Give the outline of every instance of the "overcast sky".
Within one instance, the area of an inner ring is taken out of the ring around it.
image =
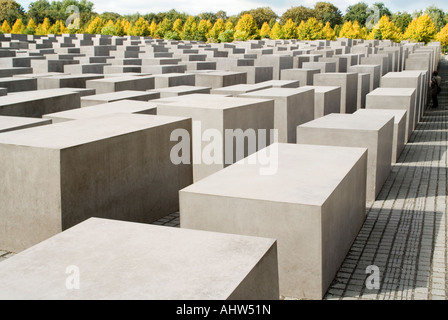
[[[99,0],[89,0],[95,4],[94,11],[100,13],[107,11],[114,12],[121,14],[130,14],[138,12],[142,14],[153,12],[155,13],[168,11],[174,8],[179,12],[184,12],[193,15],[203,12],[216,12],[220,10],[226,11],[228,15],[236,14],[242,11],[256,8],[269,6],[279,15],[283,14],[289,7],[303,5],[307,7],[313,7],[317,0],[304,0],[300,1],[286,0],[191,0],[131,0],[121,1]],[[405,11],[411,13],[417,10],[423,10],[429,6],[434,5],[448,12],[448,1],[435,0],[397,0],[391,1],[371,0],[363,2],[370,4],[377,2],[383,2],[392,12]],[[326,0],[335,5],[345,14],[346,8],[350,5],[360,2],[359,0]],[[36,0],[25,0],[23,1],[17,1],[27,10],[30,3]]]

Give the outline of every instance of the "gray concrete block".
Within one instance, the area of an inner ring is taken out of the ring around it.
[[[295,69],[286,69],[281,71],[281,80],[298,80],[302,86],[311,85],[313,85],[314,74],[322,72],[319,70],[321,69],[311,69],[297,68]]]
[[[240,84],[247,84],[247,76],[246,72],[223,71],[214,71],[202,73],[196,73],[195,76],[196,86],[202,86],[209,87],[213,89],[223,87]]]
[[[332,86],[305,86],[301,88],[307,88],[314,89],[315,96],[314,99],[314,119],[333,113],[340,113],[340,102],[341,88]]]
[[[50,119],[41,119],[21,117],[0,116],[0,133],[16,130],[19,130],[37,126],[46,125],[53,123]]]
[[[340,113],[354,113],[357,109],[357,105],[358,77],[357,73],[322,73],[314,75],[314,86],[337,86],[341,87],[341,108]]]
[[[367,152],[365,148],[330,147],[313,145],[273,144],[265,149],[180,191],[180,214],[181,228],[194,229],[273,238],[277,239],[280,291],[281,296],[310,299],[322,299],[333,280],[365,219],[366,198],[365,197]]]
[[[195,74],[183,73],[171,73],[167,74],[157,74],[153,76],[154,78],[154,88],[156,89],[172,87],[183,85],[191,86],[195,86]]]
[[[170,136],[173,130],[182,128],[191,134],[191,120],[186,118],[164,117],[149,115],[125,114],[115,114],[102,117],[71,121],[4,133],[0,134],[0,148],[2,156],[0,160],[0,179],[10,181],[9,185],[1,184],[0,190],[3,195],[0,199],[0,226],[3,231],[0,235],[0,247],[12,252],[19,252],[55,235],[93,216],[103,218],[150,223],[178,210],[178,190],[192,183],[191,164],[174,165],[169,156],[175,143],[170,141]]]
[[[86,107],[104,103],[108,103],[121,100],[125,100],[129,99],[130,100],[147,101],[160,98],[160,93],[153,91],[144,91],[125,90],[121,91],[108,93],[99,94],[91,96],[81,97],[81,107]]]
[[[4,299],[99,300],[279,300],[279,293],[276,239],[271,239],[173,228],[105,219],[91,218],[1,263],[0,274],[2,281],[0,285],[0,297]],[[80,271],[79,288],[67,288],[67,278],[73,275],[76,270]],[[134,262],[130,272],[130,262]],[[72,270],[68,266],[76,268]]]
[[[86,81],[86,87],[89,88],[95,89],[97,94],[101,94],[110,93],[128,90],[137,91],[145,91],[150,90],[155,88],[155,80],[153,76],[136,76],[132,75],[128,76],[124,74],[120,75],[122,76],[109,77],[102,79],[92,80]]]
[[[369,201],[374,201],[379,193],[383,185],[390,173],[391,167],[392,149],[394,125],[394,117],[378,116],[380,117],[353,115],[355,114],[330,114],[301,125],[297,127],[297,143],[353,147],[360,147],[368,149],[366,192],[366,199]]]

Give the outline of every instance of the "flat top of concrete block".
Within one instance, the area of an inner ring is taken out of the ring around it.
[[[125,73],[111,73],[102,75],[106,78],[115,77],[119,77],[136,76],[149,76],[153,74],[149,73],[140,73],[132,72],[129,72]]]
[[[269,85],[273,87],[282,87],[287,86],[291,87],[295,85],[297,85],[297,88],[300,84],[300,81],[298,80],[270,80],[266,81],[260,82],[260,84],[267,85]]]
[[[320,206],[324,203],[352,168],[355,163],[366,153],[367,148],[353,148],[313,145],[276,143],[260,151],[187,187],[180,191],[211,195],[268,201]]]
[[[126,91],[121,91],[106,93],[91,96],[81,97],[81,100],[87,100],[108,101],[120,99],[122,100],[127,98],[143,96],[149,96],[152,94],[158,94],[158,92],[154,91],[144,91],[124,90]]]
[[[14,93],[10,93],[6,96],[0,96],[0,107],[6,105],[43,99],[51,98],[64,95],[71,94],[75,94],[76,92],[68,90],[65,87],[64,90],[57,89],[26,91]]]
[[[356,75],[356,77],[358,73],[356,72],[343,72],[345,73],[339,72],[333,72],[331,73],[319,73],[314,75],[315,77],[319,77],[326,78],[331,77],[342,78],[346,78],[351,75]]]
[[[0,299],[75,299],[138,300],[142,299],[157,300],[220,300],[227,299],[263,257],[277,242],[273,239],[168,227],[105,219],[91,218],[0,263]],[[80,273],[80,288],[75,290],[68,290],[65,284],[69,274],[65,272],[69,266],[75,266]]]
[[[196,75],[189,73],[167,73],[165,74],[157,74],[152,76],[155,78],[163,78],[180,77],[191,77]]]
[[[20,82],[32,80],[34,78],[28,78],[12,77],[1,77],[0,80],[0,82]]]
[[[69,121],[50,125],[3,133],[0,136],[0,143],[12,145],[17,145],[60,150],[71,147],[130,133],[187,119],[182,117],[175,117],[148,115],[121,113],[123,114],[112,114],[99,117]]]
[[[240,84],[223,87],[212,89],[212,93],[216,93],[239,92],[244,93],[252,91],[270,88],[271,86],[262,82],[261,83],[253,84]]]
[[[52,75],[47,78],[56,79],[92,79],[99,80],[97,79],[102,78],[105,76],[98,74],[66,74],[62,75]]]
[[[154,91],[161,92],[170,92],[175,93],[193,91],[198,90],[202,90],[211,89],[210,87],[194,86],[185,85],[182,85],[178,86],[170,87],[154,89]]]
[[[123,82],[135,80],[141,80],[155,77],[151,75],[144,76],[128,75],[123,75],[121,76],[117,76],[104,78],[100,79],[90,80],[91,82],[96,83],[110,83]]]
[[[292,69],[284,69],[280,71],[283,72],[288,72],[303,73],[310,73],[308,72],[320,73],[320,69],[310,68],[294,68]]]
[[[78,119],[90,118],[115,113],[138,113],[157,108],[154,105],[144,101],[130,100],[120,100],[118,101],[86,107],[59,112],[43,115],[43,118],[50,118],[73,119],[71,120]]]
[[[246,72],[228,71],[218,70],[214,70],[210,72],[197,73],[197,75],[210,76],[218,77],[222,76],[226,76],[237,75],[246,73]]]
[[[394,118],[394,122],[395,124],[399,123],[402,119],[406,117],[406,115],[407,111],[402,109],[360,109],[355,112],[352,114],[366,115],[383,116],[383,115],[387,117],[393,116]]]
[[[298,88],[271,88],[259,90],[252,92],[246,93],[239,96],[242,97],[252,97],[273,98],[284,98],[301,94],[302,93],[307,92],[313,90],[312,88],[300,87]]]
[[[49,73],[39,73],[21,74],[13,75],[13,77],[24,78],[34,78],[51,77],[56,76],[69,75],[69,73],[47,72]]]
[[[269,99],[258,99],[239,97],[233,97],[217,95],[198,95],[195,97],[191,97],[192,95],[183,96],[179,98],[185,97],[189,97],[186,99],[173,99],[170,101],[171,98],[167,98],[167,103],[162,103],[161,106],[182,107],[205,109],[209,109],[222,110],[241,107],[245,106],[254,105],[267,102],[268,101],[273,101]],[[202,96],[208,96],[206,97],[200,97]]]
[[[357,69],[362,69],[369,68],[373,69],[377,68],[380,69],[381,67],[381,65],[377,64],[357,64],[359,65],[355,65],[349,66],[349,70],[350,68]]]
[[[314,89],[315,93],[324,93],[334,91],[340,91],[341,89],[341,87],[335,86],[304,86],[300,88],[309,89]]]
[[[40,123],[45,124],[49,124],[52,122],[45,119],[30,118],[26,117],[4,116],[0,116],[0,132],[8,130],[19,127],[26,126],[32,124],[38,124]]]
[[[414,94],[416,90],[415,88],[385,88],[381,87],[375,89],[369,93],[367,94],[370,95],[374,95],[399,96],[410,96]]]
[[[342,114],[332,113],[300,125],[297,127],[310,128],[315,128],[338,129],[347,130],[370,131],[377,131],[383,127],[387,121],[385,121],[383,117],[365,117],[360,115],[348,114]],[[388,119],[392,118],[391,115]]]
[[[401,72],[389,72],[383,76],[381,77],[384,78],[416,78],[420,77],[421,73],[421,71],[403,71]]]

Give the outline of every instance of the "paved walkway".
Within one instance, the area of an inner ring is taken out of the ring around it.
[[[442,92],[439,99],[439,109],[428,109],[410,138],[397,164],[393,165],[392,170],[376,201],[368,205],[366,220],[343,264],[324,299],[447,299],[448,287],[447,256],[447,171],[448,105],[448,61],[442,60],[440,68],[440,75],[444,80]],[[179,227],[179,214],[175,213],[153,223],[160,225]],[[0,262],[14,254],[0,250]],[[373,273],[366,273],[368,266],[373,266]],[[366,284],[379,285],[379,289],[372,288]]]

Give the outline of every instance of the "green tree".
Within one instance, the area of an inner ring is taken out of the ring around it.
[[[433,5],[428,7],[425,11],[425,12],[431,19],[436,27],[436,30],[439,31],[445,26],[448,21],[446,21],[445,16],[445,12],[441,9]]]
[[[227,29],[219,35],[218,39],[221,43],[232,42],[234,39],[234,30],[232,29]]]
[[[13,0],[0,0],[0,21],[2,21],[6,20],[10,26],[11,25],[14,24],[17,19],[20,19],[24,17],[25,13],[24,9],[23,8],[20,4]]]
[[[225,25],[223,19],[218,19],[210,30],[207,36],[207,37],[212,40],[210,41],[217,42],[219,41],[219,36],[225,29]]]
[[[282,14],[281,19],[280,19],[282,24],[287,23],[285,22],[289,20],[287,19],[292,19],[292,21],[297,24],[296,25],[301,23],[301,21],[307,21],[309,18],[314,17],[314,10],[303,6],[295,6],[297,7],[292,7]]]
[[[245,14],[249,14],[252,16],[256,23],[258,28],[261,28],[264,22],[268,22],[268,23],[273,20],[275,21],[278,17],[276,13],[269,7],[259,7],[259,8],[248,10],[250,11],[244,11],[240,13],[240,17],[244,15]]]
[[[392,40],[396,42],[397,42],[402,39],[400,38],[402,37],[401,30],[391,21],[387,15],[384,15],[379,21],[377,25],[375,25],[371,32],[369,36],[370,39],[386,40]]]
[[[31,19],[33,18],[29,19],[28,23],[25,29],[25,33],[30,35],[34,35],[36,33],[37,27],[37,26],[33,19]]]
[[[354,21],[358,21],[362,26],[365,26],[367,19],[370,15],[367,11],[369,6],[364,2],[360,2],[354,5],[348,6],[346,13],[344,17],[344,21],[347,22],[349,21],[353,23]]]
[[[16,34],[23,34],[25,31],[25,26],[23,25],[22,18],[21,20],[20,18],[16,20],[12,28],[11,33]]]
[[[38,0],[34,2],[31,2],[28,8],[27,15],[29,19],[33,19],[36,23],[43,23],[43,22],[46,17],[50,15],[50,11],[51,5],[49,1],[45,0]]]
[[[173,24],[168,18],[164,18],[158,25],[157,31],[156,32],[156,36],[160,38],[164,38],[166,33],[172,30],[172,26]],[[149,28],[150,26],[148,22],[148,31],[147,35],[150,35],[150,31]],[[147,21],[143,19],[143,20],[147,22]]]
[[[392,22],[400,29],[401,33],[404,33],[406,29],[412,20],[412,17],[410,13],[404,12],[396,12],[398,13],[393,13],[391,17]]]
[[[195,20],[193,16],[189,16],[184,24],[182,34],[180,35],[182,40],[194,40],[194,36],[197,29],[197,25]]]
[[[330,23],[331,27],[333,27],[338,24],[342,24],[343,18],[341,11],[334,5],[328,2],[318,2],[315,4],[314,11],[314,15],[316,19],[324,24],[328,22]]]

